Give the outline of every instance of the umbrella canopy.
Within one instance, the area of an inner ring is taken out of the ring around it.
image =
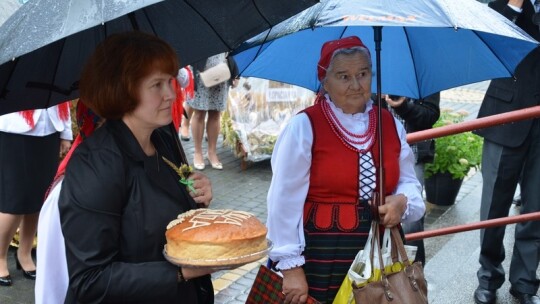
[[[291,1],[287,0],[267,1],[259,0],[119,0],[30,0],[16,11],[0,28],[0,104],[0,114],[34,108],[43,108],[77,97],[78,80],[82,66],[97,44],[110,34],[134,29],[152,33],[168,41],[178,53],[181,65],[186,65],[206,58],[212,55],[232,50],[246,40],[316,3],[316,0]]]
[[[323,1],[264,33],[246,42],[234,52],[242,76],[252,76],[290,83],[316,91],[319,87],[316,70],[322,44],[327,41],[353,35],[359,36],[370,50],[375,64],[380,64],[380,72],[374,66],[374,78],[379,72],[382,82],[373,81],[373,92],[377,92],[376,87],[380,83],[382,92],[415,98],[421,98],[448,88],[495,78],[511,76],[516,66],[538,43],[511,22],[485,5],[473,0],[331,0]],[[380,60],[376,61],[376,36],[380,42]],[[381,27],[382,34],[377,37],[374,27]]]
[[[0,25],[1,25],[22,5],[16,0],[4,0],[0,2]]]

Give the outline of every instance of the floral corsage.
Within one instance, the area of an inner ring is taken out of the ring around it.
[[[178,167],[171,162],[171,161],[164,157],[161,158],[177,173],[180,178],[179,182],[182,184],[186,185],[190,192],[196,193],[196,191],[193,185],[194,185],[194,181],[190,179],[189,178],[189,177],[193,171],[193,169],[190,165],[184,164],[179,167]]]

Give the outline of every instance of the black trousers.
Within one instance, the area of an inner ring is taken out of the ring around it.
[[[522,207],[521,214],[540,211],[540,119],[536,119],[533,124],[524,144],[516,148],[505,147],[486,140],[484,141],[482,165],[483,186],[481,204],[481,220],[504,217],[508,215],[516,188],[522,173],[521,186]],[[516,224],[515,233],[515,240],[509,274],[509,279],[513,289],[520,292],[530,294],[536,294],[540,282],[536,275],[536,271],[539,264],[540,246],[540,221],[531,221]],[[505,272],[501,264],[505,257],[503,239],[505,232],[505,226],[483,229],[480,236],[481,248],[479,261],[481,266],[477,273],[480,287],[491,289],[499,289],[504,282],[505,278]]]

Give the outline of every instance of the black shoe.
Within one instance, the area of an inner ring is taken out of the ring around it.
[[[181,140],[184,141],[190,141],[190,137],[188,136],[186,136],[180,135]]]
[[[510,294],[518,300],[520,304],[540,304],[540,297],[534,294],[528,294],[522,293],[511,288],[510,289]]]
[[[22,272],[24,277],[31,280],[35,280],[36,278],[36,270],[31,271],[27,271],[23,269],[19,261],[17,256],[17,252],[14,252],[14,255],[16,263],[16,268]]]
[[[474,295],[474,299],[475,303],[480,304],[491,304],[495,303],[496,297],[496,290],[485,289],[481,287],[479,287],[475,290]]]
[[[11,275],[7,275],[7,276],[0,277],[0,286],[11,286],[12,284],[12,280],[10,276]]]

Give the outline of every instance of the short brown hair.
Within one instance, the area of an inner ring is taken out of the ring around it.
[[[111,35],[99,44],[84,66],[80,81],[80,100],[101,117],[107,119],[120,119],[127,113],[131,112],[139,105],[139,86],[143,78],[155,71],[165,72],[176,77],[179,67],[178,56],[171,46],[158,37],[138,31],[132,31]]]

